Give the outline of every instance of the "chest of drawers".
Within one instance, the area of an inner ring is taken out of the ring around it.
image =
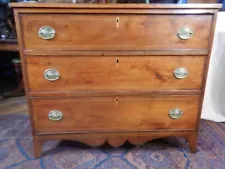
[[[43,3],[11,3],[14,10],[17,31],[20,47],[20,52],[32,127],[34,148],[36,157],[41,157],[41,148],[44,141],[53,139],[72,140],[83,142],[92,146],[98,146],[106,142],[116,147],[120,146],[126,141],[136,145],[141,144],[152,139],[170,136],[183,136],[188,140],[191,151],[195,153],[198,128],[211,49],[217,12],[221,6],[216,4],[176,5],[118,4],[65,4]]]

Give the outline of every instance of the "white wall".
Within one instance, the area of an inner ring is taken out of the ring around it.
[[[211,120],[217,122],[225,122],[225,12],[219,12],[216,27],[212,52],[209,68],[208,76],[207,80],[205,96],[203,104],[202,114],[201,118],[204,119]]]

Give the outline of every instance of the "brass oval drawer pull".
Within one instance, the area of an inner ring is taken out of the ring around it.
[[[182,67],[178,68],[176,68],[173,73],[176,78],[178,79],[182,79],[187,77],[188,75],[188,70],[186,68]]]
[[[190,28],[186,27],[182,28],[181,28],[177,34],[180,39],[185,40],[189,39],[193,36],[193,32]]]
[[[56,81],[59,77],[60,75],[58,71],[54,69],[47,69],[44,73],[44,75],[45,79],[46,79],[50,81]]]
[[[183,113],[181,109],[177,108],[173,108],[175,109],[170,110],[169,115],[171,118],[176,119],[180,118],[181,117]]]
[[[40,28],[38,32],[39,37],[43,38],[41,39],[49,40],[54,38],[56,33],[54,29],[52,27],[48,26],[44,26]]]
[[[61,113],[59,110],[53,110],[49,112],[48,117],[50,120],[55,121],[60,121],[63,117],[62,111]]]

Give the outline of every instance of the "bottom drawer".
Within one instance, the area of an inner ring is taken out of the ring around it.
[[[195,129],[198,116],[199,108],[201,97],[199,96],[121,96],[117,97],[88,97],[66,98],[37,98],[31,99],[32,112],[33,112],[34,125],[36,133],[44,133],[75,132],[79,133],[92,132],[102,132],[147,131],[157,130],[180,129]]]

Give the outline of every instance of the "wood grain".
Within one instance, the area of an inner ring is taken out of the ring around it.
[[[144,50],[193,49],[207,49],[208,45],[208,40],[211,28],[210,24],[212,21],[212,15],[133,15],[93,14],[84,14],[78,15],[68,14],[65,16],[61,14],[47,14],[49,15],[41,14],[24,14],[20,16],[23,29],[24,41],[24,46],[25,50],[54,50],[58,51],[69,50],[77,50],[81,51],[90,50],[107,50],[111,51],[117,50],[121,51],[132,50]],[[38,31],[43,26],[50,26],[56,30],[56,36],[51,40],[47,40],[41,39],[38,35]],[[194,32],[194,36],[187,40],[182,40],[177,36],[177,32],[184,27],[189,27]],[[119,18],[119,24],[115,23],[117,18]]]
[[[58,14],[66,14],[64,13],[71,14],[140,14],[178,14],[182,15],[187,14],[197,14],[199,15],[212,14],[212,15],[218,11],[218,9],[189,9],[191,8],[183,9],[154,9],[150,10],[147,8],[138,8],[138,11],[137,8],[126,8],[122,9],[118,8],[94,8],[90,9],[86,8],[63,8],[58,8],[57,11]],[[22,14],[26,13],[27,14],[35,14],[40,13],[40,9],[36,8],[16,8],[15,11],[16,9],[18,13]],[[53,8],[42,8],[41,13],[50,14],[54,14],[55,9]]]
[[[96,51],[91,50],[83,51],[65,50],[66,51],[58,50],[33,50],[24,50],[24,55],[29,56],[75,56],[139,56],[153,56],[151,55],[160,56],[194,56],[192,55],[198,56],[207,55],[208,53],[208,49],[181,49],[175,48],[177,49],[159,50],[161,49],[155,50],[132,50],[120,51],[94,50]]]
[[[159,56],[161,57],[156,56],[140,57],[142,56],[122,57],[68,57],[64,56],[60,57],[26,57],[29,86],[29,91],[45,91],[82,90],[188,90],[201,90],[202,86],[203,69],[205,57],[203,56]],[[54,82],[46,80],[44,77],[44,72],[48,69],[56,69],[60,74],[60,78]],[[177,79],[173,73],[175,69],[180,67],[184,67],[188,69],[189,73],[185,79]]]
[[[54,8],[59,8],[70,9],[68,8],[77,9],[81,8],[92,9],[98,8],[103,9],[130,9],[128,8],[135,9],[164,9],[162,10],[171,9],[175,10],[178,9],[216,9],[216,10],[222,7],[222,4],[84,4],[64,3],[42,3],[44,2],[33,3],[27,2],[29,3],[24,2],[26,3],[10,3],[9,6],[15,8],[45,8],[49,9]]]
[[[38,98],[48,97],[61,98],[66,97],[70,97],[93,96],[143,96],[162,95],[200,95],[202,94],[202,90],[157,90],[117,90],[119,91],[111,90],[94,90],[96,91],[90,90],[84,90],[74,91],[68,90],[65,90],[61,91],[48,91],[44,92],[44,91],[30,92],[29,91],[28,96],[32,98],[40,97]]]
[[[195,129],[196,121],[199,108],[200,96],[176,96],[134,97],[129,96],[125,97],[119,96],[121,97],[79,97],[71,99],[40,99],[36,98],[31,101],[35,127],[36,129],[36,133],[42,132],[46,133],[75,132],[79,133],[100,132],[114,132],[137,131],[152,131],[157,130],[180,129]],[[52,110],[60,110],[63,114],[63,118],[61,121],[55,122],[48,119],[48,113]],[[168,114],[172,108],[179,108],[184,111],[182,117],[178,119],[171,119]]]
[[[30,116],[31,126],[32,130],[32,134],[34,137],[35,130],[33,120],[33,116],[32,114],[30,101],[28,91],[28,78],[26,66],[24,51],[23,38],[23,36],[20,21],[20,16],[17,10],[14,10],[14,14],[15,20],[16,30],[18,41],[19,47],[19,51],[21,62],[22,73],[24,85],[25,92],[26,96],[26,100],[28,104],[28,109]]]
[[[177,132],[171,131],[165,131],[167,132],[160,131],[156,131],[154,132],[139,132],[133,133],[129,132],[117,133],[108,133],[96,134],[92,133],[88,134],[67,134],[47,135],[38,135],[34,136],[34,140],[35,146],[34,145],[35,154],[34,154],[37,159],[41,156],[41,149],[43,149],[39,146],[42,145],[45,141],[50,140],[57,140],[61,139],[68,140],[72,140],[81,142],[91,146],[99,146],[107,142],[108,143],[115,147],[119,147],[118,146],[123,144],[125,140],[129,142],[134,145],[138,145],[143,144],[148,141],[155,139],[160,138],[171,136],[181,136],[186,138],[187,140],[192,142],[192,147],[196,147],[196,143],[194,146],[194,140],[192,141],[190,140],[192,136],[195,140],[194,136],[196,136],[196,132],[192,131],[175,131]]]
[[[37,137],[34,137],[33,140],[34,153],[34,157],[36,158],[40,158],[42,154],[42,147],[44,143],[44,142],[41,138]]]
[[[215,25],[215,19],[221,4],[199,4],[171,5],[159,4],[155,5],[139,4],[92,4],[34,3],[14,3],[10,5],[15,8],[15,15],[23,73],[25,77],[25,85],[33,131],[35,156],[41,157],[41,148],[45,140],[60,139],[68,139],[80,141],[93,146],[97,146],[107,142],[116,147],[121,145],[127,140],[133,144],[141,144],[152,139],[169,136],[183,136],[188,140],[192,152],[196,152],[197,133],[205,85]],[[51,26],[57,31],[54,39],[48,41],[40,39],[37,34],[40,27],[46,25]],[[48,68],[55,68],[61,73],[60,79],[51,83],[44,80],[43,73]],[[182,40],[177,37],[177,32],[184,26],[190,27],[194,32],[193,37],[188,40]],[[187,78],[178,80],[173,77],[173,70],[179,66],[188,67],[189,73]],[[57,108],[65,114],[62,120],[58,122],[53,122],[48,119],[48,112]],[[180,119],[171,119],[167,113],[173,108],[180,108],[185,112]],[[115,23],[118,16],[119,24]]]
[[[197,132],[194,132],[190,134],[185,136],[185,137],[189,144],[191,154],[192,153],[196,153],[197,151]]]

